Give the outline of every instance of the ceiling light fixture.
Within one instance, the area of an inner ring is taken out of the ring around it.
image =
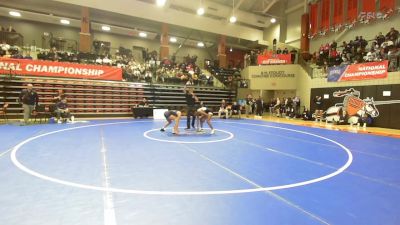
[[[232,52],[233,50],[233,48],[231,46],[229,51]]]
[[[234,7],[235,3],[234,0],[232,0],[233,4],[232,5],[232,14],[230,18],[229,19],[230,23],[234,23],[238,20],[237,19],[234,14]]]
[[[205,46],[203,42],[198,42],[197,45],[199,47],[204,47]]]
[[[177,38],[173,37],[170,37],[170,42],[175,43],[177,42]]]
[[[62,24],[69,25],[70,23],[70,21],[65,19],[61,19],[60,22]]]
[[[143,37],[147,37],[147,33],[143,32],[141,32],[140,31],[139,36],[145,38]]]
[[[203,15],[205,13],[205,9],[202,7],[201,7],[197,9],[197,14],[199,15]]]
[[[14,11],[10,11],[9,14],[10,15],[16,17],[21,17],[21,13],[19,12]]]
[[[202,15],[206,12],[205,11],[203,4],[203,0],[200,0],[200,6],[197,10],[197,14],[201,16]]]
[[[166,4],[166,0],[156,0],[156,4],[158,7],[162,7]]]
[[[104,31],[110,31],[111,30],[110,26],[104,25],[100,28]]]
[[[271,18],[270,22],[273,23],[277,22],[276,21],[276,19],[275,18]]]

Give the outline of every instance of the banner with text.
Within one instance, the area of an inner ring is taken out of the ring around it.
[[[333,67],[328,68],[328,82],[352,81],[359,80],[376,79],[380,79],[388,77],[388,61],[383,61],[381,62],[374,62],[358,64],[346,65],[339,66]]]
[[[291,54],[268,54],[266,55],[259,55],[258,58],[258,63],[259,65],[276,64],[290,64],[291,62]]]
[[[35,60],[18,59],[0,58],[0,74],[26,75],[41,76],[62,77],[86,79],[107,80],[111,80],[122,81],[122,69],[114,67],[107,66],[89,65],[73,63],[56,62]]]

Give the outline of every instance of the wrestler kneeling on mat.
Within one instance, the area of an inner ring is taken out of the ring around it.
[[[169,110],[165,112],[164,115],[167,121],[167,122],[164,126],[164,127],[159,130],[163,132],[164,132],[166,127],[170,125],[173,122],[171,121],[175,121],[175,125],[174,125],[172,133],[175,134],[179,134],[179,122],[181,117],[181,113],[182,112],[173,110]]]
[[[198,119],[197,120],[197,131],[203,131],[203,125],[204,121],[207,121],[207,123],[211,130],[210,134],[214,134],[215,133],[215,129],[213,127],[211,123],[211,119],[213,115],[213,114],[210,110],[203,106],[198,109],[196,114],[197,114]]]

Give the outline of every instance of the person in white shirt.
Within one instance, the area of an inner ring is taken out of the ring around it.
[[[224,113],[225,113],[226,117],[228,117],[228,112],[225,100],[223,100],[225,99],[221,100],[221,104],[218,112],[218,117],[221,118],[221,114]]]

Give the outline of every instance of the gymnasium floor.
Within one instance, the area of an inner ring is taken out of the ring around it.
[[[239,120],[214,120],[216,134],[210,135],[208,130],[204,133],[181,130],[181,135],[173,136],[170,129],[163,133],[158,130],[165,121],[144,120],[96,120],[71,124],[42,124],[26,126],[0,125],[0,140],[2,144],[0,151],[0,225],[156,225],[160,224],[205,225],[310,225],[315,224],[360,225],[400,225],[400,138],[363,134],[288,124],[245,119]],[[186,122],[184,117],[181,126]]]

